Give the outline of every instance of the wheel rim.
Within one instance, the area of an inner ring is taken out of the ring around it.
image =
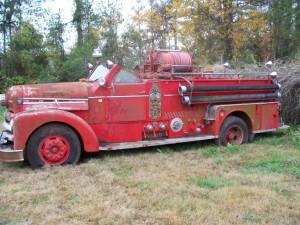
[[[39,143],[38,152],[40,157],[43,162],[48,165],[60,165],[64,163],[69,157],[70,156],[71,148],[69,142],[63,137],[59,135],[50,135],[52,136],[48,136],[42,140],[40,144]]]
[[[234,125],[230,127],[229,127],[226,132],[226,144],[230,144],[241,145],[243,143],[244,135],[243,129],[239,126],[238,125]]]

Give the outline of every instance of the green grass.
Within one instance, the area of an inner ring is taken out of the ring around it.
[[[251,214],[247,214],[243,216],[242,219],[244,221],[248,222],[252,222],[256,223],[260,221],[260,219],[255,215]]]
[[[272,153],[270,157],[266,159],[258,159],[250,161],[248,166],[245,167],[240,170],[242,174],[249,174],[254,173],[258,171],[260,171],[264,173],[273,173],[286,174],[300,178],[300,160],[298,159],[294,159],[294,157],[287,153],[283,153],[277,152],[276,153]]]
[[[131,176],[133,173],[133,168],[131,167],[124,167],[126,168],[121,168],[117,170],[113,171],[114,175],[118,177],[123,177],[125,178]]]
[[[216,189],[226,187],[232,186],[235,183],[231,180],[218,179],[208,178],[193,178],[192,181],[192,183],[200,187],[205,188],[212,189]]]
[[[44,194],[40,194],[33,197],[32,200],[31,204],[33,207],[37,207],[44,203],[46,203],[49,199],[49,194],[47,193],[42,193]]]
[[[217,162],[221,163],[225,160],[224,159],[223,157],[217,157],[220,155],[228,153],[232,154],[237,153],[238,153],[241,151],[241,147],[237,145],[233,145],[229,144],[226,147],[210,146],[202,148],[199,149],[204,157],[207,158],[212,158],[216,159],[218,158]]]
[[[280,131],[274,134],[264,134],[256,138],[255,143],[259,144],[276,146],[283,147],[292,147],[296,149],[296,150],[300,150],[300,127],[299,125],[297,126],[293,126],[286,130]]]
[[[293,127],[288,130],[288,135],[290,138],[293,146],[298,150],[300,150],[300,127],[298,126],[294,127]]]
[[[231,153],[239,153],[241,151],[241,147],[237,145],[234,145],[228,144],[225,149]]]
[[[209,158],[217,155],[218,151],[218,148],[215,146],[211,146],[203,149],[201,149],[199,150],[203,153],[202,154],[205,158]]]
[[[83,162],[76,166],[66,166],[32,171],[29,167],[19,163],[6,164],[0,162],[0,224],[12,225],[33,224],[74,224],[78,225],[95,224],[167,224],[178,225],[195,223],[200,224],[229,224],[234,225],[267,224],[277,225],[288,224],[292,225],[300,224],[299,210],[300,188],[299,175],[300,167],[300,152],[297,146],[299,133],[296,127],[287,131],[273,134],[258,135],[254,143],[238,146],[217,147],[210,142],[202,142],[174,145],[148,149],[144,151],[131,150],[119,152],[104,152],[96,156],[87,156]],[[279,145],[274,144],[276,138],[280,138]],[[63,214],[59,214],[57,210],[64,210]]]

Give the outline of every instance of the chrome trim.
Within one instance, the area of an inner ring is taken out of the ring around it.
[[[236,104],[223,104],[221,105],[217,104],[213,104],[210,106],[215,107],[219,107],[232,106],[230,105],[237,106],[241,106],[248,105],[246,106],[251,105],[262,105],[269,104],[273,104],[277,103],[278,105],[279,101],[277,102],[264,102],[254,103],[250,103],[246,104],[248,103],[244,103],[240,104],[242,103]]]
[[[85,98],[81,98],[83,99],[79,98],[78,99],[74,98],[22,98],[25,100],[46,100],[61,101],[86,101],[89,99]]]
[[[4,131],[7,131],[12,132],[13,121],[12,123],[12,121],[9,123],[5,121],[2,123],[2,125],[4,129]]]
[[[273,132],[279,130],[276,128],[272,129],[268,129],[264,130],[253,131],[254,134],[264,133],[267,132]]]
[[[0,149],[0,161],[3,162],[17,162],[22,161],[24,160],[23,151],[24,150],[14,150],[10,147],[8,147]],[[3,146],[4,145],[0,146],[3,147]]]
[[[8,141],[13,142],[14,138],[14,136],[11,132],[5,131],[3,131],[0,142],[5,143]],[[5,141],[2,141],[3,140]]]
[[[89,97],[89,99],[103,99],[118,98],[142,98],[149,97],[149,95],[128,95],[126,96],[101,96]]]
[[[178,97],[182,95],[179,94],[166,94],[162,96],[166,97]]]
[[[168,138],[161,140],[149,140],[134,142],[133,142],[113,143],[102,146],[99,147],[100,151],[119,150],[124,149],[139,148],[155,146],[165,145],[181,143],[192,142],[204,140],[210,140],[218,138],[218,136],[206,135],[202,135],[200,136],[188,137],[172,138]]]
[[[24,102],[23,105],[34,105],[49,104],[84,104],[88,102],[84,101],[79,101],[75,102],[69,101],[54,101],[52,102]]]

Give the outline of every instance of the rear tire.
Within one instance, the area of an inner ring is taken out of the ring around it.
[[[217,144],[227,146],[225,145],[231,144],[236,145],[240,145],[249,141],[249,130],[247,125],[245,121],[238,117],[234,116],[229,116],[229,117],[225,119],[220,130],[219,138],[217,140]]]
[[[42,127],[35,131],[31,136],[28,142],[25,154],[27,159],[29,163],[32,168],[39,168],[45,166],[45,165],[54,166],[70,164],[75,164],[79,161],[81,153],[81,144],[77,135],[71,128],[65,125],[59,124],[50,124]]]

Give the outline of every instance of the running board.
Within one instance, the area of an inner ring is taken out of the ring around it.
[[[209,140],[218,138],[217,136],[205,135],[201,135],[203,136],[191,137],[169,138],[157,140],[149,140],[134,142],[113,143],[111,143],[106,145],[100,146],[100,151],[120,150],[125,149],[141,148],[146,147],[158,146],[163,145],[167,145],[181,143],[192,142],[205,140]]]

